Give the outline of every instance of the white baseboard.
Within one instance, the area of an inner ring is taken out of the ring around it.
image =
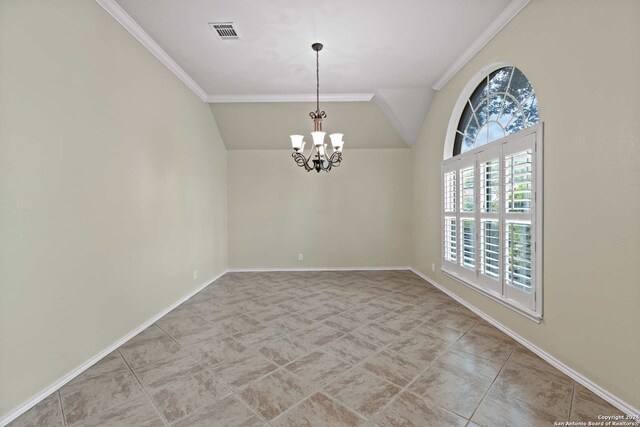
[[[549,363],[563,373],[622,411],[627,415],[640,416],[640,411],[616,396],[612,394],[584,376],[557,359],[553,356],[532,343],[505,326],[445,287],[429,277],[413,268],[410,268],[410,270],[461,304],[466,307],[491,324],[511,337]]]
[[[8,413],[0,417],[0,427],[5,426],[67,383],[99,361],[104,357],[119,347],[151,325],[175,308],[227,273],[225,270],[213,278],[198,286],[198,287],[150,318],[116,341],[65,375],[54,382],[30,399]]]
[[[309,271],[307,272],[318,271],[378,271],[401,270],[411,270],[411,267],[405,266],[398,266],[394,267],[312,267],[290,268],[231,268],[226,271],[230,273],[235,272],[302,272]]]

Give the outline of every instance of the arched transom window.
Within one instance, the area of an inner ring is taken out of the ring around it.
[[[519,131],[538,123],[539,119],[537,99],[532,86],[523,73],[516,67],[510,66],[501,68],[491,73],[478,85],[467,102],[459,121],[454,142],[453,156],[460,154]]]

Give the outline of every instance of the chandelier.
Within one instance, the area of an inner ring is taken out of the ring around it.
[[[305,157],[304,153],[305,143],[303,135],[290,135],[293,151],[292,156],[298,166],[304,167],[307,172],[314,170],[319,173],[322,170],[328,172],[334,167],[339,166],[342,158],[342,152],[344,141],[342,140],[343,134],[339,133],[334,133],[329,135],[333,151],[329,153],[328,144],[325,144],[324,139],[326,133],[322,131],[322,122],[326,115],[325,111],[320,111],[319,102],[319,52],[324,46],[320,43],[314,43],[311,47],[316,53],[316,69],[317,85],[316,110],[309,113],[314,122],[314,131],[311,132],[313,143],[309,157]]]

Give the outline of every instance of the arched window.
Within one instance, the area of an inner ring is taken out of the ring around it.
[[[531,83],[517,67],[510,66],[496,69],[481,81],[467,101],[457,126],[452,156],[460,154],[519,131],[538,123],[539,119],[537,99]]]
[[[442,165],[442,271],[496,300],[537,321],[542,318],[542,161],[542,125],[539,121],[538,102],[532,85],[522,72],[514,66],[496,65],[482,71],[466,86],[455,107],[449,124]]]

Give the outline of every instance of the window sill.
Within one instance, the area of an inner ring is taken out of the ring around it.
[[[523,307],[516,303],[501,296],[486,290],[480,286],[457,274],[441,267],[441,271],[447,276],[480,293],[486,296],[512,310],[537,323],[540,323],[543,317],[542,315],[525,307]]]

